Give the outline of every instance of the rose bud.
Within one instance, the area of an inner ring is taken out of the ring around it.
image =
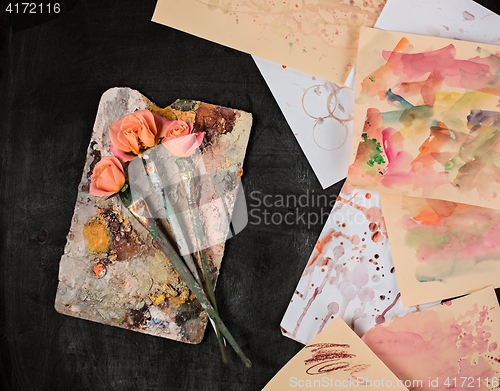
[[[193,123],[186,123],[185,121],[175,120],[177,121],[172,121],[163,128],[160,133],[160,137],[164,137],[163,141],[184,136],[191,134],[193,127]]]
[[[165,140],[162,144],[168,149],[171,154],[177,157],[188,157],[192,155],[201,144],[204,138],[205,132],[200,132],[198,133],[192,133],[184,136],[178,137],[170,137]]]

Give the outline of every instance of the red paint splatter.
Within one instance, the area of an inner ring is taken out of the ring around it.
[[[400,295],[399,291],[394,300],[382,313],[383,314],[378,315],[375,320],[377,325],[385,322],[385,316],[388,311],[395,306],[396,303],[399,298],[400,298],[401,294]]]
[[[374,243],[377,243],[383,241],[384,237],[383,236],[380,232],[381,231],[378,231],[372,234],[371,239]]]
[[[466,11],[463,11],[462,16],[463,14],[464,21],[470,21],[475,20],[475,16],[472,14]]]

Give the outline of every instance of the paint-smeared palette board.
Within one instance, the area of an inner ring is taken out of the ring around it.
[[[152,335],[190,343],[201,343],[208,320],[208,316],[160,250],[153,245],[151,236],[120,202],[117,196],[108,199],[95,197],[89,194],[90,177],[95,164],[104,156],[111,156],[108,126],[127,114],[146,109],[160,113],[167,111],[182,116],[185,110],[199,114],[197,126],[207,126],[203,130],[210,134],[212,142],[203,149],[202,156],[207,170],[221,173],[221,184],[213,176],[214,186],[225,185],[227,189],[233,189],[232,202],[228,203],[225,213],[232,212],[251,125],[251,114],[236,110],[189,100],[177,101],[166,109],[160,109],[139,92],[128,88],[114,88],[105,92],[101,98],[87,155],[87,159],[80,184],[73,218],[64,253],[60,261],[59,282],[55,303],[56,310],[63,314]],[[220,243],[205,250],[215,282],[221,264],[225,243]]]

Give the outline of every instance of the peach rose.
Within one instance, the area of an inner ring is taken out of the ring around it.
[[[125,177],[123,168],[119,160],[115,157],[109,157],[109,156],[101,159],[95,166],[91,178],[90,193],[95,196],[99,197],[112,195],[118,192],[125,185]]]
[[[164,129],[172,122],[156,114],[152,113],[148,110],[142,110],[126,115],[116,122],[109,126],[109,134],[112,145],[110,147],[115,156],[122,162],[131,160],[141,152],[158,144],[160,132]]]

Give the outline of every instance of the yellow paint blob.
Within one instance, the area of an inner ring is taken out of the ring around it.
[[[96,253],[104,253],[108,251],[110,247],[111,243],[111,236],[105,220],[99,215],[93,217],[83,226],[83,233],[85,241],[85,245],[89,252]]]

